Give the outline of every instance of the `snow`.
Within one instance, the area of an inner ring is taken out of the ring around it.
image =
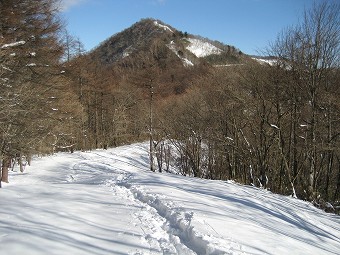
[[[154,21],[154,25],[163,29],[166,31],[167,30],[173,33],[172,29],[167,26],[160,23],[156,20]]]
[[[183,64],[185,67],[194,66],[194,65],[191,61],[186,58],[179,55],[178,52],[176,45],[172,40],[168,45],[167,43],[167,47],[175,53],[177,57],[181,59]]]
[[[191,43],[187,46],[187,50],[188,50],[198,57],[205,57],[214,54],[218,55],[222,53],[222,50],[216,47],[210,43],[209,42],[205,42],[199,39],[192,38],[188,38],[185,40],[187,40]]]
[[[2,65],[0,66],[5,70],[12,72],[15,72],[9,68]]]
[[[252,59],[256,60],[258,63],[263,64],[269,64],[267,65],[273,66],[277,64],[278,62],[278,61],[274,59],[270,59],[258,58],[253,57]]]
[[[190,66],[194,66],[194,65],[191,61],[186,58],[181,58],[183,62],[183,65],[187,67]]]
[[[123,58],[127,57],[131,54],[129,52],[123,52]]]
[[[221,65],[214,65],[214,67],[226,67],[241,66],[245,64],[223,64]]]
[[[1,46],[1,49],[4,49],[18,46],[26,44],[26,41],[22,41],[24,40],[12,43],[6,44],[5,44]]]
[[[140,143],[107,150],[95,150],[90,152],[60,153],[47,157],[35,158],[32,166],[26,166],[25,173],[10,172],[10,184],[5,183],[0,191],[0,197],[3,206],[0,207],[0,243],[2,255],[19,254],[31,255],[52,254],[185,254],[340,254],[340,216],[324,213],[310,204],[293,198],[273,194],[268,191],[248,186],[242,186],[232,182],[206,180],[165,173],[154,173],[148,170],[148,143]]]

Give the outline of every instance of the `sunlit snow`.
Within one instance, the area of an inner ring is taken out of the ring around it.
[[[271,66],[275,66],[273,65],[277,64],[277,60],[273,59],[269,59],[257,58],[253,57],[252,59],[253,59],[260,63],[261,64],[267,64]]]
[[[308,203],[289,197],[274,194],[265,190],[230,182],[206,180],[165,173],[153,173],[149,169],[148,143],[140,143],[107,150],[96,150],[87,152],[61,153],[47,157],[35,158],[31,167],[26,166],[25,172],[20,174],[17,168],[10,172],[10,184],[4,184],[0,192],[1,205],[0,210],[0,255],[22,254],[29,255],[48,255],[70,254],[75,255],[112,254],[146,255],[177,254],[191,255],[248,254],[340,254],[340,216],[327,214]]]
[[[155,25],[165,30],[167,30],[171,32],[173,32],[172,29],[171,29],[167,26],[159,23],[159,22],[155,20],[154,22],[154,26]]]
[[[201,41],[203,40],[192,38],[187,38],[186,41],[187,39],[190,43],[186,48],[191,52],[198,57],[205,57],[214,54],[218,55],[222,53],[223,51],[220,49],[211,44],[212,43]]]
[[[3,49],[13,47],[14,47],[26,44],[26,41],[22,41],[24,40],[12,43],[6,44],[5,44],[0,47]]]
[[[172,40],[169,45],[168,43],[167,46],[167,47],[175,53],[177,57],[181,59],[183,63],[183,64],[185,67],[194,66],[194,64],[189,60],[188,59],[181,56],[179,54],[175,44]]]

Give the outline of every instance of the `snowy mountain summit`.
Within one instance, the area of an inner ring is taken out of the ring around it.
[[[328,214],[316,208],[312,204],[289,197],[273,194],[268,191],[248,186],[243,186],[230,182],[205,180],[166,173],[156,173],[149,170],[148,143],[141,143],[107,150],[96,150],[89,152],[62,153],[42,158],[36,158],[23,175],[17,170],[11,172],[11,183],[5,184],[0,194],[3,205],[0,209],[0,237],[1,255],[23,254],[27,255],[60,254],[86,255],[101,254],[157,255],[164,254],[196,255],[273,254],[277,255],[294,254],[340,254],[340,216]]]
[[[158,21],[156,19],[154,22],[155,26],[157,26],[165,30],[167,30],[171,32],[172,34],[173,32],[173,31],[169,26],[165,25],[164,25]]]
[[[130,27],[110,37],[93,50],[91,55],[105,63],[115,63],[129,59],[140,58],[141,55],[149,53],[160,54],[156,57],[158,61],[162,61],[171,64],[176,60],[182,62],[184,67],[192,66],[200,63],[204,61],[208,62],[214,65],[219,60],[218,64],[228,64],[232,56],[234,62],[239,58],[239,51],[235,47],[211,40],[185,32],[180,31],[170,26],[159,20],[153,19],[143,19]],[[210,57],[212,56],[219,56],[218,58]]]

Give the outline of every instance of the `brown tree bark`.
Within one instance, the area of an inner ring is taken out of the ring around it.
[[[8,178],[8,174],[10,166],[11,160],[9,157],[4,157],[4,159],[2,161],[1,178],[1,182],[9,183]]]

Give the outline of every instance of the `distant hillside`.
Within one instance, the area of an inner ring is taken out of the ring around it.
[[[173,27],[159,20],[153,19],[143,19],[128,28],[112,36],[101,43],[94,49],[86,54],[72,60],[69,64],[68,72],[75,76],[73,85],[73,89],[79,98],[85,113],[85,119],[84,133],[87,139],[83,146],[98,147],[116,146],[127,142],[146,139],[149,133],[147,124],[150,116],[150,101],[152,100],[155,106],[154,113],[158,120],[170,113],[167,108],[174,109],[171,104],[178,105],[179,101],[184,102],[199,88],[213,89],[214,84],[226,84],[234,81],[238,75],[236,69],[250,62],[258,64],[251,57],[244,54],[235,47],[185,32],[180,31]],[[175,110],[180,112],[180,108]]]
[[[145,19],[109,38],[88,54],[81,56],[70,64],[70,72],[75,72],[73,87],[80,100],[84,113],[81,117],[81,148],[105,148],[138,141],[150,140],[150,170],[162,171],[169,161],[169,142],[176,148],[178,155],[176,165],[184,175],[210,179],[231,180],[263,188],[278,193],[311,201],[328,212],[338,212],[340,183],[339,164],[340,107],[339,102],[339,70],[335,62],[330,61],[328,53],[334,52],[331,59],[337,59],[336,51],[333,44],[329,45],[335,32],[324,38],[323,43],[333,50],[326,53],[321,51],[317,44],[308,44],[308,51],[304,48],[306,44],[298,40],[291,43],[290,33],[288,45],[285,37],[273,50],[272,56],[247,56],[235,47],[180,31],[158,20]],[[319,68],[319,63],[328,63],[330,68]]]
[[[173,62],[175,57],[182,62],[184,67],[188,67],[205,62],[212,65],[233,64],[242,62],[243,60],[241,51],[234,46],[226,45],[220,42],[208,40],[209,39],[182,32],[158,20],[152,19],[143,19],[126,29],[112,36],[103,42],[90,53],[93,59],[99,59],[101,63],[112,64],[123,60],[127,58],[133,59],[142,53],[147,53],[153,50],[153,46],[158,45],[164,47],[163,56],[168,56],[168,61]]]

